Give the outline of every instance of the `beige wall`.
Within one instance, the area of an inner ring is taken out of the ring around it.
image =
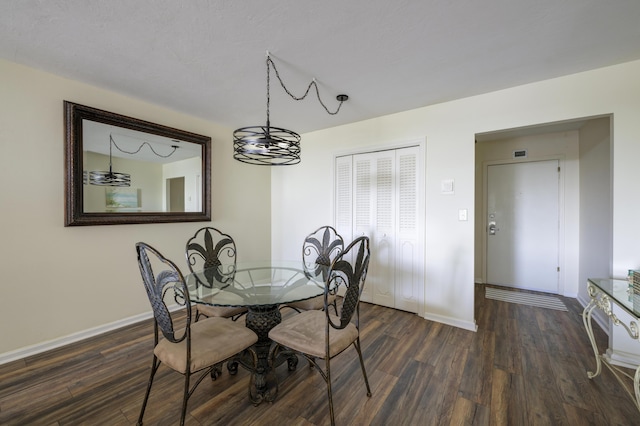
[[[0,285],[0,322],[1,326],[0,361],[29,351],[32,346],[67,337],[72,339],[87,331],[150,312],[137,267],[134,245],[138,240],[148,242],[186,269],[183,251],[186,240],[200,227],[210,223],[197,223],[64,227],[64,146],[63,99],[212,137],[212,225],[221,228],[236,239],[240,259],[258,259],[270,256],[270,172],[267,168],[253,167],[232,160],[232,131],[208,121],[187,116],[164,108],[5,61],[0,61],[0,141],[2,148],[0,158],[0,261],[2,279]]]
[[[586,282],[589,277],[606,277],[611,275],[612,265],[612,223],[611,194],[612,190],[611,173],[611,144],[610,117],[592,120],[580,129],[580,237],[580,282]]]
[[[636,246],[640,236],[637,213],[640,207],[640,198],[634,196],[640,176],[640,168],[633,166],[640,154],[640,68],[640,61],[627,63],[427,107],[303,135],[302,148],[304,167],[274,170],[272,174],[272,234],[280,238],[273,238],[272,257],[285,257],[293,255],[293,250],[304,235],[303,231],[333,221],[332,187],[333,157],[346,149],[365,149],[406,140],[426,139],[426,190],[425,317],[468,328],[474,328],[474,273],[475,157],[474,134],[552,122],[613,114],[613,238],[612,273],[621,277],[628,268],[640,266],[640,255]],[[444,179],[455,179],[455,195],[441,195],[439,186]],[[468,209],[471,220],[464,222],[458,221],[458,209]],[[583,282],[564,283],[578,287],[583,298],[585,294]]]

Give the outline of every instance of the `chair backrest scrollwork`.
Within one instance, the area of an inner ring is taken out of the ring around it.
[[[191,311],[191,305],[188,292],[183,275],[175,264],[161,255],[157,250],[147,244],[139,242],[136,246],[139,267],[147,295],[151,304],[156,324],[160,329],[165,338],[174,343],[184,340],[187,336],[190,325]],[[184,306],[187,311],[187,323],[182,333],[177,335],[171,313],[168,307],[167,302]],[[155,275],[153,265],[162,266],[168,267]]]
[[[212,227],[205,227],[198,230],[187,242],[185,251],[187,263],[192,273],[199,272],[195,276],[197,285],[202,285],[210,288],[222,284],[229,284],[233,282],[235,276],[237,251],[235,243],[232,237]]]
[[[329,324],[333,327],[339,329],[346,327],[353,317],[354,313],[358,316],[358,306],[366,278],[370,257],[369,238],[366,236],[361,236],[353,241],[334,261],[330,270],[327,282],[327,289],[334,289],[335,292],[341,285],[345,287],[342,306],[339,314],[340,324],[337,324],[332,321],[328,310],[326,310]],[[329,291],[325,290],[325,300]],[[347,259],[353,258],[352,263]],[[357,317],[355,321],[360,321]]]
[[[313,276],[321,276],[324,282],[328,275],[329,268],[337,256],[341,253],[344,248],[344,242],[342,237],[337,233],[336,229],[330,226],[322,226],[307,236],[305,239],[302,252],[305,271],[309,273]]]

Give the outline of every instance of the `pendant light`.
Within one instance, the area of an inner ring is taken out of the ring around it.
[[[329,111],[320,97],[319,90],[315,79],[309,84],[303,96],[299,97],[294,96],[285,86],[274,63],[267,51],[267,91],[266,126],[252,126],[240,128],[234,131],[234,159],[249,164],[274,166],[299,164],[301,151],[300,144],[301,138],[299,134],[291,130],[278,127],[272,127],[270,121],[270,68],[273,68],[282,87],[291,98],[297,101],[304,99],[308,94],[313,85],[320,103],[331,116],[338,113],[342,105],[349,97],[343,93],[337,96],[339,104],[335,112]]]
[[[124,187],[130,187],[131,178],[130,174],[117,172],[113,172],[112,167],[112,147],[114,146],[121,152],[132,155],[137,153],[141,150],[143,146],[147,145],[156,156],[164,158],[168,158],[178,149],[178,145],[170,145],[173,149],[169,154],[165,155],[159,154],[153,149],[152,145],[145,141],[134,151],[126,151],[120,148],[115,142],[111,133],[110,135],[109,164],[109,171],[91,171],[89,174],[89,182],[91,185]],[[86,176],[83,179],[86,185],[87,180]]]
[[[130,174],[125,173],[113,172],[112,167],[112,147],[114,143],[111,133],[110,136],[109,165],[109,171],[91,171],[89,175],[89,182],[91,185],[108,186],[129,187],[131,178]]]

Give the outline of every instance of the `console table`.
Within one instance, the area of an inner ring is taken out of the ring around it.
[[[599,352],[593,332],[592,323],[592,313],[595,308],[600,309],[610,318],[614,325],[624,327],[632,340],[640,340],[638,324],[640,320],[640,295],[630,296],[628,282],[624,280],[589,278],[587,284],[590,301],[583,311],[583,321],[593,349],[596,361],[596,372],[587,371],[587,376],[591,379],[598,376],[601,372],[602,363],[609,369],[634,401],[636,406],[640,411],[640,365],[633,376],[609,362],[605,356]],[[620,320],[612,311],[613,304],[617,305],[633,318],[628,324]],[[630,392],[627,385],[629,379],[633,381],[633,386],[635,395]]]

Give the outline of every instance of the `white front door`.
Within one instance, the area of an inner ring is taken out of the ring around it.
[[[554,293],[559,292],[559,173],[558,160],[550,160],[505,164],[487,166],[487,210],[486,214],[487,250],[486,263],[487,283],[532,290]]]

